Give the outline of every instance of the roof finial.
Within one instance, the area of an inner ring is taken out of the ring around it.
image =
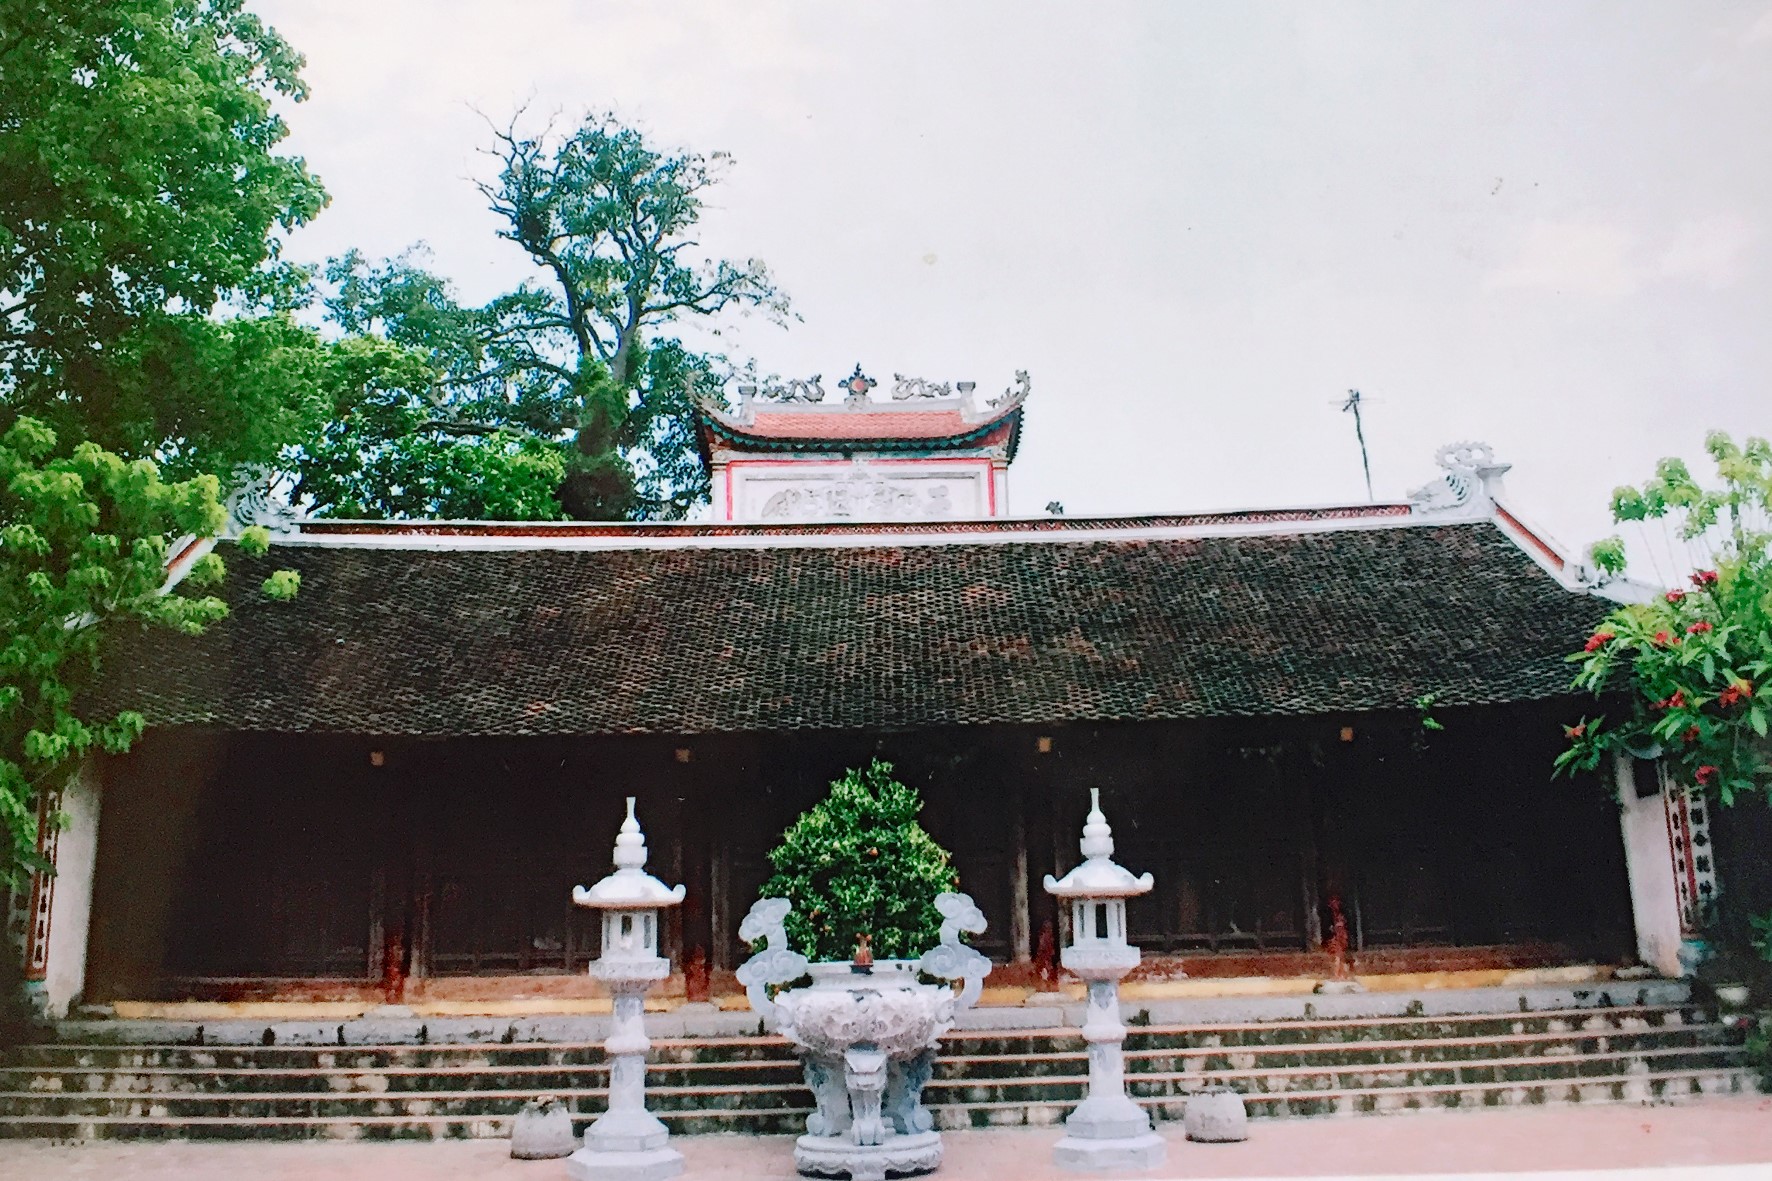
[[[846,392],[845,404],[853,407],[867,404],[870,400],[869,391],[877,385],[876,380],[864,374],[858,361],[850,376],[843,381],[843,388]]]

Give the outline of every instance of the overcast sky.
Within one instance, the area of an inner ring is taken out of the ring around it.
[[[739,320],[724,345],[770,372],[835,380],[859,360],[872,375],[972,381],[992,395],[1026,367],[1034,388],[1011,488],[1017,513],[1060,500],[1073,515],[1363,500],[1352,422],[1336,408],[1348,387],[1364,391],[1376,496],[1391,499],[1430,479],[1440,443],[1480,438],[1516,467],[1508,482],[1516,504],[1574,547],[1607,531],[1606,494],[1672,451],[1697,459],[1706,428],[1772,433],[1772,4],[1754,2],[1532,3],[832,2],[828,0],[258,0],[254,6],[307,56],[311,101],[290,111],[292,150],[306,156],[332,193],[332,205],[291,247],[311,259],[354,247],[385,256],[422,240],[465,298],[485,299],[531,274],[521,254],[500,240],[471,179],[488,175],[486,115],[613,110],[668,146],[732,152],[736,162],[706,215],[704,242],[724,255],[765,259],[803,318],[787,328]]]

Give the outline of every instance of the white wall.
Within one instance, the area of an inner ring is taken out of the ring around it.
[[[1633,782],[1630,759],[1620,757],[1614,763],[1615,784],[1621,806],[1621,823],[1639,958],[1665,976],[1677,977],[1683,974],[1679,958],[1682,936],[1679,902],[1670,847],[1665,801],[1661,791],[1639,800]]]
[[[63,1018],[84,992],[98,843],[99,814],[102,795],[101,778],[96,760],[87,759],[63,791],[62,810],[67,816],[67,826],[60,832],[56,847],[54,890],[51,900],[49,935],[41,999],[48,1017]]]
[[[875,458],[869,459],[800,458],[776,460],[735,459],[725,467],[732,521],[818,521],[975,520],[1001,514],[989,458]]]

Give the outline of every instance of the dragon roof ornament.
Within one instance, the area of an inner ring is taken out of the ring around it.
[[[770,377],[736,386],[741,403],[753,401],[787,405],[824,403],[828,394],[822,384],[822,374],[814,374],[807,379]],[[944,400],[957,397],[969,401],[977,386],[975,381],[936,381],[895,372],[890,390],[891,401]],[[871,393],[879,383],[865,373],[858,362],[850,375],[838,383],[844,406],[862,408],[875,404]],[[985,403],[989,409],[999,409],[1024,401],[1031,389],[1027,370],[1015,370],[1013,383],[999,396]],[[691,377],[688,392],[695,403],[707,409],[724,410],[725,406],[721,399],[700,389]]]
[[[1436,513],[1467,509],[1485,511],[1500,492],[1501,478],[1512,466],[1496,462],[1492,446],[1484,442],[1467,441],[1445,444],[1436,451],[1435,461],[1444,472],[1439,478],[1410,492],[1408,498],[1417,513]]]

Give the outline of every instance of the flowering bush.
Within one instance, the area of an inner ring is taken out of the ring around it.
[[[1615,491],[1612,508],[1616,523],[1668,520],[1688,554],[1703,554],[1706,562],[1648,600],[1613,611],[1569,660],[1580,663],[1575,685],[1598,694],[1622,689],[1629,698],[1627,715],[1613,722],[1599,716],[1568,728],[1569,747],[1556,761],[1561,771],[1592,770],[1613,752],[1661,758],[1686,782],[1716,793],[1726,805],[1738,795],[1772,791],[1772,610],[1772,445],[1755,437],[1738,447],[1729,436],[1716,432],[1705,445],[1716,464],[1722,488],[1702,488],[1679,460],[1664,460],[1645,486]],[[1621,575],[1626,563],[1623,542],[1615,537],[1593,547],[1592,558],[1604,570]]]

